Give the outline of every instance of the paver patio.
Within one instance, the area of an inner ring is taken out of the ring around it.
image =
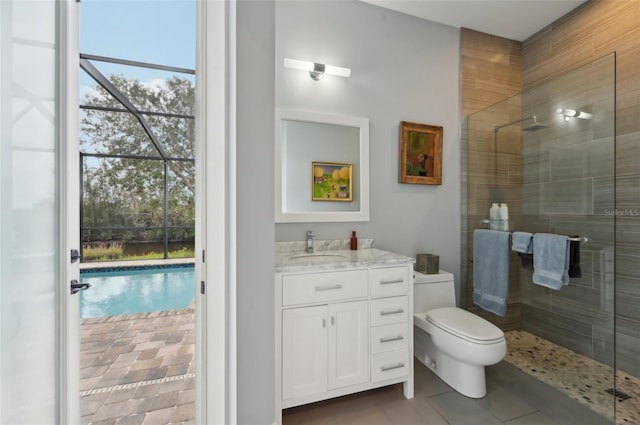
[[[194,352],[195,345],[194,324],[194,308],[126,315],[81,320],[80,331],[80,385],[81,397],[80,406],[82,423],[91,425],[194,424],[195,375]]]

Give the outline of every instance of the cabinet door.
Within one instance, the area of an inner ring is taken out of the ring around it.
[[[328,353],[329,369],[328,384],[330,389],[363,383],[369,381],[368,301],[329,304],[329,349]]]
[[[282,333],[282,399],[287,399],[326,392],[327,384],[327,305],[289,309],[283,310]]]

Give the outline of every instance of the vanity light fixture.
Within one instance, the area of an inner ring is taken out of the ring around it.
[[[319,63],[286,58],[284,60],[284,67],[287,68],[308,71],[311,77],[315,81],[320,80],[324,74],[338,76],[347,78],[351,76],[351,69]]]
[[[564,121],[568,121],[573,117],[581,119],[587,120],[592,118],[592,114],[586,112],[574,110],[566,108],[557,108],[555,113],[562,114],[564,117]]]

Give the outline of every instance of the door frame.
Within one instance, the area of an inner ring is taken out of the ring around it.
[[[235,56],[235,0],[223,1],[207,0],[196,3],[196,181],[196,234],[195,255],[196,295],[195,331],[196,345],[195,360],[196,372],[195,423],[236,423],[235,306],[235,142],[234,110],[235,100],[234,60]],[[81,242],[79,228],[79,102],[78,93],[79,71],[79,0],[66,0],[57,2],[58,62],[58,117],[59,165],[58,190],[60,196],[59,213],[59,260],[57,348],[58,354],[58,377],[57,423],[75,424],[80,422],[79,371],[79,296],[70,296],[70,280],[79,278],[79,262],[71,263],[71,249],[78,249]],[[201,282],[205,283],[205,294],[200,294]]]
[[[58,135],[58,160],[59,230],[59,246],[58,259],[59,263],[58,300],[58,336],[57,340],[58,364],[57,378],[58,386],[57,419],[60,424],[74,424],[80,422],[80,379],[79,294],[71,295],[70,290],[71,279],[79,280],[79,260],[71,264],[71,249],[79,249],[80,240],[79,191],[79,86],[79,3],[74,0],[57,2],[57,72],[58,86],[57,99]]]
[[[196,347],[200,347],[196,352],[196,423],[236,423],[235,304],[235,187],[234,173],[235,143],[234,110],[235,100],[233,59],[235,52],[233,37],[235,22],[235,0],[219,1],[218,0],[197,1],[196,109],[196,235],[203,235],[195,241],[197,294],[201,293],[201,286],[204,281],[205,293],[196,297]]]

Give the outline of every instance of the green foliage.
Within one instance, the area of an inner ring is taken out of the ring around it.
[[[123,245],[120,243],[115,242],[115,243],[102,244],[95,246],[87,246],[83,247],[83,262],[101,261],[105,261],[116,260],[121,259],[123,255]]]
[[[132,227],[145,228],[162,226],[164,217],[164,161],[154,159],[104,158],[86,157],[83,163],[83,203],[82,224],[83,228],[100,227]],[[160,154],[138,120],[131,113],[84,109],[81,121],[81,151],[88,153],[149,156],[159,158]],[[146,111],[186,115],[194,115],[195,103],[194,85],[189,79],[174,77],[159,82],[149,83],[128,79],[120,75],[110,75],[108,79],[141,111]],[[195,169],[193,161],[167,160],[168,211],[167,226],[186,226],[181,229],[172,229],[172,239],[193,240],[195,207],[194,203]],[[194,159],[195,121],[188,118],[144,115],[161,147],[169,158]],[[118,230],[83,231],[83,242],[117,240],[162,240],[162,229]],[[101,87],[97,86],[87,93],[81,103],[104,108],[122,108],[121,104]]]
[[[164,254],[161,252],[150,252],[142,254],[128,255],[124,255],[124,246],[120,243],[117,242],[113,243],[107,243],[94,246],[84,246],[83,251],[83,262],[97,262],[110,261],[133,260],[164,259]],[[168,252],[168,258],[195,258],[194,250],[184,247],[178,250]]]
[[[179,250],[170,252],[168,254],[169,258],[194,258],[195,256],[195,252],[193,249],[189,249],[185,247],[184,247]]]

